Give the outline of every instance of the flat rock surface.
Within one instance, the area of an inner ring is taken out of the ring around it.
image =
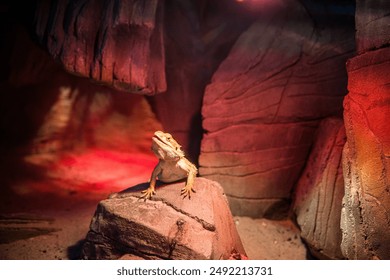
[[[148,259],[228,259],[232,254],[239,253],[244,257],[245,253],[242,244],[237,232],[221,186],[217,183],[203,178],[196,178],[194,186],[196,193],[189,199],[183,199],[180,195],[180,191],[184,186],[184,182],[177,183],[160,186],[152,200],[145,200],[140,198],[140,189],[145,189],[149,184],[142,184],[123,192],[113,195],[108,199],[101,201],[92,220],[83,250],[83,257],[87,259],[116,259],[125,254],[132,254]]]

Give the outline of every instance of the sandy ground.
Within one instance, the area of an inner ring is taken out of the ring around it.
[[[47,158],[27,158],[22,169],[8,161],[3,165],[0,185],[7,186],[0,189],[0,259],[9,259],[14,260],[29,259],[33,260],[78,259],[83,241],[88,231],[90,222],[99,201],[106,198],[110,193],[118,191],[134,184],[133,180],[146,181],[154,165],[153,159],[142,156],[129,158],[125,155],[100,151],[75,157],[67,156],[60,161],[61,165],[53,165],[51,160]],[[306,249],[299,236],[299,232],[293,223],[287,220],[283,221],[274,221],[263,219],[253,219],[246,217],[234,217],[235,223],[247,254],[250,259],[271,259],[275,260],[284,259],[307,259]],[[145,163],[144,168],[140,167],[140,162]],[[45,176],[41,176],[44,169]]]
[[[48,259],[78,259],[82,243],[88,231],[90,222],[97,204],[90,200],[81,205],[79,201],[65,200],[56,202],[58,207],[50,207],[50,209],[37,209],[21,213],[8,213],[0,216],[0,259],[31,259],[35,260]],[[289,260],[300,259],[306,259],[306,249],[299,236],[299,232],[292,222],[286,220],[282,221],[274,221],[263,219],[254,219],[246,217],[234,217],[236,226],[249,259],[269,259],[276,260],[285,259]]]
[[[307,251],[299,235],[299,231],[295,225],[289,220],[284,220],[276,221],[264,219],[254,219],[247,217],[234,217],[235,223],[240,236],[249,259],[262,260],[303,260],[307,258]]]

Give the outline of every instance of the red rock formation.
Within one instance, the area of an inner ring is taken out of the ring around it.
[[[4,36],[8,39],[8,44],[13,45],[12,52],[4,55],[4,61],[11,66],[7,72],[8,78],[4,83],[0,84],[1,100],[0,130],[6,135],[1,141],[7,147],[22,147],[25,154],[36,153],[57,152],[71,149],[90,148],[97,148],[114,150],[123,152],[146,151],[150,154],[151,137],[155,130],[162,129],[144,96],[129,94],[104,86],[93,83],[89,80],[72,75],[66,72],[54,62],[50,56],[35,44],[21,26],[16,26],[8,31]]]
[[[267,9],[263,9],[256,22],[242,34],[223,63],[219,67],[206,89],[202,111],[205,133],[202,142],[200,161],[200,175],[220,182],[224,187],[229,198],[234,214],[255,216],[278,215],[275,209],[289,200],[292,189],[298,179],[305,164],[319,120],[328,116],[341,114],[346,82],[345,61],[350,56],[354,46],[352,36],[348,35],[348,31],[328,28],[318,31],[304,9],[297,1],[267,1]]]
[[[353,49],[351,31],[315,25],[298,0],[263,0],[261,6],[255,6],[257,1],[246,1],[256,15],[254,22],[251,14],[226,12],[224,5],[230,1],[138,1],[38,1],[35,26],[38,38],[52,56],[61,62],[68,71],[102,82],[123,90],[151,95],[166,91],[163,95],[151,98],[155,111],[167,130],[171,131],[195,158],[198,151],[196,147],[202,132],[200,111],[203,91],[211,76],[215,72],[203,99],[203,127],[206,131],[202,143],[200,175],[222,182],[235,214],[255,216],[276,216],[288,202],[295,184],[299,179],[298,194],[305,180],[299,176],[306,165],[305,174],[313,174],[325,189],[335,187],[313,163],[316,154],[330,152],[336,163],[337,149],[317,151],[317,145],[306,166],[318,125],[323,118],[340,114],[346,79],[344,62]],[[5,82],[1,84],[1,131],[8,137],[1,142],[24,145],[30,139],[35,152],[56,151],[74,146],[98,146],[120,150],[142,149],[149,148],[149,136],[134,131],[152,131],[158,126],[144,99],[102,87],[64,73],[29,42],[16,36],[14,55],[0,54],[3,61],[10,62],[0,69]],[[390,2],[385,0],[358,0],[356,20],[358,55],[348,63],[349,93],[344,102],[344,115],[348,140],[344,152],[345,195],[341,225],[343,230],[342,252],[346,258],[390,258],[388,233],[390,205],[389,190],[389,130],[389,73],[390,50],[389,46]],[[326,251],[329,243],[321,243],[324,235],[337,239],[337,230],[326,233],[320,215],[303,229],[304,238],[313,243],[313,248]],[[328,165],[338,183],[340,179],[333,165]],[[299,214],[300,224],[305,225],[306,218]],[[230,47],[241,32],[243,32],[230,52]],[[314,225],[322,232],[312,232]],[[332,246],[330,252],[340,253]],[[331,227],[336,228],[335,218]]]
[[[359,53],[369,50],[376,49],[390,44],[390,19],[389,15],[390,7],[390,2],[387,0],[367,0],[369,1],[356,0],[356,15],[355,19],[356,23],[356,35],[357,49]]]
[[[164,11],[165,36],[167,91],[163,94],[156,95],[148,98],[165,130],[171,132],[185,150],[190,159],[197,163],[200,149],[200,143],[203,132],[201,121],[201,110],[204,91],[214,71],[225,57],[237,38],[253,20],[254,15],[246,10],[245,6],[230,0],[208,1],[192,0],[188,1],[166,1]]]
[[[357,41],[357,48],[359,55],[351,59],[347,64],[348,76],[348,88],[349,92],[344,101],[344,117],[347,137],[347,141],[344,151],[344,161],[343,166],[345,182],[345,193],[343,204],[341,226],[343,234],[342,249],[344,256],[350,259],[390,259],[390,238],[389,234],[390,226],[390,128],[390,75],[390,51],[389,45],[390,2],[382,0],[376,1],[364,1],[358,0],[356,15]]]
[[[36,32],[42,44],[46,46],[52,56],[60,60],[67,70],[73,73],[92,78],[97,81],[106,83],[122,90],[151,95],[160,92],[167,92],[150,100],[158,117],[166,130],[171,132],[183,146],[193,160],[197,161],[202,133],[200,113],[204,89],[213,72],[237,37],[254,17],[244,6],[231,0],[219,1],[139,1],[127,0],[102,2],[90,1],[61,1],[40,1],[36,12]],[[168,59],[165,64],[165,53]],[[162,33],[164,27],[164,38]]]
[[[157,160],[150,150],[152,134],[161,128],[144,96],[125,93],[108,87],[96,84],[85,78],[77,77],[66,72],[45,52],[30,40],[24,29],[16,25],[4,33],[7,44],[11,45],[12,53],[0,53],[4,63],[1,68],[9,67],[7,74],[0,83],[0,130],[1,134],[0,145],[1,154],[0,163],[4,176],[1,177],[3,189],[10,188],[16,193],[37,193],[37,195],[52,193],[59,195],[69,191],[81,193],[87,192],[92,196],[100,192],[105,193],[124,188],[135,183],[148,180]]]
[[[343,236],[342,250],[345,256],[351,259],[370,259],[375,258],[390,259],[390,237],[388,233],[390,228],[389,216],[390,212],[390,121],[390,75],[390,47],[368,52],[351,59],[348,64],[349,83],[348,85],[349,93],[344,102],[344,116],[348,141],[345,148],[344,157],[345,192],[342,224]]]
[[[45,45],[51,55],[62,63],[68,71],[111,85],[118,89],[128,91],[145,94],[151,94],[166,91],[164,50],[163,37],[163,13],[161,1],[157,0],[148,1],[144,0],[140,1],[127,0],[123,1],[38,1],[36,16],[36,32],[42,44]]]
[[[346,138],[344,126],[342,119],[329,118],[324,120],[320,124],[313,148],[304,170],[295,190],[294,210],[301,230],[301,236],[306,242],[314,255],[320,258],[335,259],[343,259],[340,246],[341,242],[341,234],[340,223],[342,200],[344,193],[344,183],[342,171],[342,162],[341,157]]]
[[[110,198],[100,202],[91,223],[90,229],[83,248],[83,258],[90,259],[116,259],[125,254],[129,254],[128,258],[140,257],[144,259],[226,259],[234,257],[246,258],[246,254],[237,231],[222,188],[218,183],[202,178],[196,178],[194,187],[197,191],[195,195],[188,199],[183,200],[180,194],[180,189],[184,187],[184,182],[160,186],[152,200],[145,201],[140,198],[140,189],[148,187],[147,183],[120,193],[115,194]]]
[[[22,146],[26,154],[31,153],[57,152],[69,149],[88,148],[94,147],[126,152],[145,150],[150,151],[151,137],[155,130],[161,129],[144,96],[126,94],[114,89],[93,83],[87,79],[77,77],[66,72],[60,67],[43,51],[33,43],[23,29],[15,27],[16,32],[13,53],[7,58],[12,66],[8,81],[1,87],[2,91],[1,99],[3,104],[1,128],[7,136],[5,140],[8,146]]]

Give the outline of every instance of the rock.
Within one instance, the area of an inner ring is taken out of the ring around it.
[[[357,51],[360,53],[382,47],[390,44],[390,2],[387,0],[356,0],[356,33]]]
[[[147,1],[143,0],[139,1],[130,0],[120,1],[105,1],[97,3],[93,1],[47,1],[38,1],[36,12],[36,33],[39,40],[47,49],[52,56],[60,61],[67,70],[75,74],[91,78],[121,90],[145,94],[151,94],[166,91],[164,48],[163,39],[163,9],[161,1],[157,0]]]
[[[344,159],[343,166],[345,182],[345,194],[343,202],[341,225],[343,236],[341,245],[344,256],[350,259],[390,259],[390,223],[389,219],[390,213],[390,121],[390,93],[389,89],[390,79],[390,48],[387,47],[379,50],[371,51],[355,57],[348,62],[347,67],[349,77],[348,84],[349,93],[346,97],[344,103],[344,117],[347,137],[347,141],[344,151]]]
[[[107,199],[100,202],[91,223],[90,230],[87,235],[85,244],[83,248],[83,259],[107,259],[128,258],[133,259],[139,257],[146,259],[226,259],[236,254],[246,255],[234,224],[226,198],[221,187],[218,183],[202,178],[196,178],[194,187],[196,191],[190,200],[180,197],[180,191],[185,182],[163,185],[157,188],[157,193],[152,200],[145,201],[140,198],[140,191],[147,188],[148,184],[142,184],[121,193],[116,194]]]
[[[201,152],[199,160],[201,176],[221,182],[229,199],[233,214],[254,217],[279,217],[286,214],[291,192],[305,165],[319,121],[325,117],[336,115],[341,116],[342,110],[342,102],[346,86],[345,62],[354,49],[354,39],[349,29],[323,28],[319,33],[302,5],[297,1],[280,0],[267,2],[267,8],[247,30],[239,38],[227,57],[218,68],[206,90],[202,109],[204,134],[201,145]]]
[[[253,20],[253,16],[248,14],[247,10],[243,10],[242,4],[230,0],[208,1],[175,1],[165,1],[164,15],[165,33],[164,41],[166,48],[166,67],[167,91],[163,94],[148,97],[158,118],[165,130],[170,132],[183,147],[187,156],[194,162],[198,161],[203,130],[201,120],[201,111],[204,89],[209,82],[213,73],[224,58],[237,38],[248,26]]]
[[[314,146],[302,175],[296,187],[294,205],[294,211],[297,217],[297,222],[301,230],[301,236],[306,242],[311,250],[312,254],[319,258],[334,259],[343,259],[340,246],[341,242],[341,234],[340,223],[342,200],[344,193],[344,182],[342,172],[342,151],[346,140],[345,131],[342,119],[330,118],[322,121],[319,127]]]
[[[15,147],[16,145],[27,154],[40,154],[87,148],[107,149],[125,152],[144,151],[153,156],[150,150],[151,140],[154,131],[162,129],[145,97],[140,95],[129,94],[104,86],[94,83],[84,78],[74,76],[66,72],[44,51],[34,43],[24,29],[17,25],[4,34],[7,38],[14,34],[6,43],[15,46],[9,54],[5,55],[7,64],[11,65],[11,69],[8,82],[3,87],[3,93],[1,97],[1,104],[8,104],[3,107],[1,117],[1,132],[8,136],[2,140],[5,150],[9,150],[8,146]],[[18,106],[21,110],[14,110]]]

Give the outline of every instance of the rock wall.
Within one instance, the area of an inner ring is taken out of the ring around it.
[[[15,148],[23,154],[54,153],[67,150],[80,150],[86,148],[97,148],[113,150],[124,152],[146,151],[151,154],[150,149],[150,140],[155,130],[162,129],[144,96],[124,93],[111,88],[94,83],[87,79],[69,74],[53,61],[49,55],[32,42],[25,29],[17,25],[4,32],[4,36],[12,47],[10,53],[3,53],[5,65],[9,65],[8,76],[0,85],[0,109],[0,133],[7,136],[0,139],[1,150],[5,152],[15,152]]]
[[[239,3],[230,0],[208,1],[191,0],[187,1],[174,0],[166,1],[164,11],[166,63],[167,91],[163,94],[156,95],[148,98],[157,116],[166,130],[172,133],[185,150],[188,157],[194,162],[198,161],[200,150],[200,144],[203,133],[201,118],[201,108],[205,87],[209,82],[214,71],[225,57],[237,38],[253,20],[254,14],[249,12]]]
[[[240,36],[227,57],[214,74],[211,82],[206,89],[202,108],[204,135],[201,146],[200,165],[200,175],[218,181],[224,186],[234,214],[254,216],[278,216],[283,209],[287,209],[292,190],[300,175],[307,159],[319,121],[324,117],[342,114],[342,100],[345,93],[346,83],[345,60],[352,55],[354,44],[351,30],[327,27],[316,28],[311,18],[299,1],[287,0],[278,1],[267,1],[257,20]]]
[[[303,173],[299,181],[295,190],[293,207],[297,218],[297,222],[301,230],[301,236],[311,250],[312,254],[320,258],[339,259],[343,258],[340,247],[341,239],[340,219],[341,215],[342,200],[344,193],[344,184],[342,166],[342,152],[346,139],[344,126],[342,118],[328,118],[321,122],[316,135],[313,148]]]
[[[356,15],[355,19],[356,25],[356,37],[357,51],[360,53],[370,50],[377,49],[390,44],[390,31],[389,24],[390,20],[389,18],[390,2],[386,0],[367,0],[369,1],[356,0]]]
[[[157,0],[149,1],[99,1],[46,1],[39,1],[36,14],[36,33],[40,41],[54,58],[60,61],[69,72],[91,78],[96,81],[105,83],[124,91],[153,95],[149,100],[165,129],[174,135],[183,146],[189,157],[196,162],[199,154],[202,131],[200,114],[204,89],[214,71],[239,35],[253,19],[253,14],[240,3],[230,0],[212,1],[182,0],[162,1]]]
[[[345,195],[343,201],[342,219],[341,224],[343,234],[342,245],[342,252],[348,259],[390,259],[390,185],[389,181],[390,175],[390,87],[390,51],[389,44],[390,5],[389,1],[362,1],[358,0],[356,16],[357,34],[357,48],[359,54],[348,62],[348,88],[349,92],[344,101],[344,117],[347,137],[347,141],[344,151],[344,161],[343,165],[345,181]]]
[[[118,1],[56,1],[46,0],[37,2],[35,26],[37,35],[40,41],[47,49],[52,56],[60,61],[68,71],[108,84],[118,89],[137,93],[150,94],[166,91],[165,68],[165,53],[163,41],[163,6],[159,0],[145,1],[147,0],[137,1],[132,0]]]

